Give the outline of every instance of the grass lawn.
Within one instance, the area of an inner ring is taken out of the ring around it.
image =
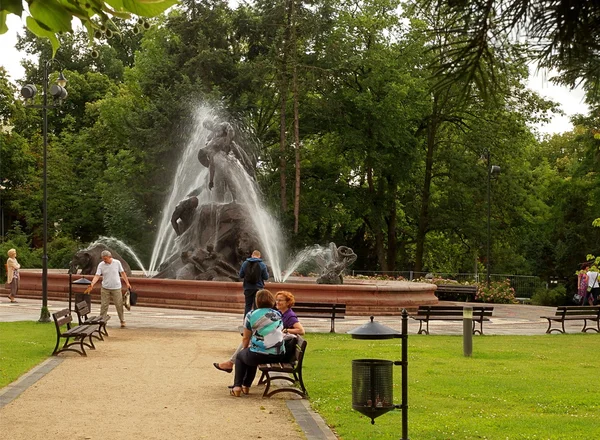
[[[27,321],[22,322],[0,322],[0,388],[4,387],[15,380],[35,366],[43,361],[50,356],[56,342],[56,333],[53,323],[42,323]]]
[[[408,432],[411,440],[428,439],[600,439],[600,389],[597,378],[600,361],[600,334],[572,334],[566,335],[522,336],[478,336],[473,339],[473,357],[463,357],[461,336],[409,335],[409,389]],[[351,360],[367,358],[397,360],[401,358],[400,339],[377,341],[353,340],[348,335],[308,334],[306,338],[309,342],[303,370],[312,405],[343,440],[382,439],[399,439],[401,435],[401,410],[392,411],[376,419],[373,426],[368,418],[352,410],[351,381]],[[394,369],[394,403],[399,404],[401,397],[401,367],[397,365]]]

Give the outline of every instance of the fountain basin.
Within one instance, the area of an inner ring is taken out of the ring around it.
[[[347,305],[347,315],[368,316],[372,314],[379,316],[390,315],[400,315],[403,308],[413,312],[420,305],[434,305],[439,302],[434,293],[437,288],[434,284],[399,281],[347,280],[344,284],[336,285],[316,284],[313,277],[292,277],[284,283],[267,282],[265,287],[274,293],[280,290],[286,290],[293,293],[297,302],[343,303]],[[232,282],[181,280],[132,277],[130,280],[133,288],[138,294],[138,306],[156,307],[220,312],[243,313],[244,305],[242,282]],[[26,269],[20,271],[20,285],[19,296],[25,298],[41,298],[42,281],[41,270]],[[69,276],[66,270],[51,270],[48,274],[48,300],[68,300],[69,290]],[[92,301],[100,302],[100,282],[92,291]],[[80,293],[83,289],[73,285],[73,293]],[[74,281],[82,275],[73,275]],[[84,276],[91,280],[92,276]]]

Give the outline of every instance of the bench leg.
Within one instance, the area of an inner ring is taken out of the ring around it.
[[[596,328],[592,327],[588,327],[587,323],[588,319],[584,319],[584,325],[581,331],[583,332],[587,332],[589,330],[594,331],[599,334],[599,330]],[[600,321],[596,321],[597,326],[599,322]]]
[[[547,334],[551,334],[553,331],[557,331],[559,333],[565,333],[564,328],[564,321],[562,321],[563,325],[563,330],[556,328],[551,328],[552,326],[552,320],[548,318],[545,319],[548,319],[548,328],[546,331]]]
[[[304,385],[301,373],[297,374],[294,372],[292,377],[280,375],[274,376],[269,375],[265,370],[264,374],[266,374],[267,378],[266,386],[262,397],[267,397],[269,398],[278,393],[287,392],[291,392],[299,395],[304,398],[308,398],[308,394]],[[285,380],[291,382],[292,384],[299,383],[300,389],[293,387],[281,387],[269,392],[272,380]]]
[[[69,343],[70,337],[65,337],[66,340],[61,349],[57,350],[61,336],[59,336],[56,347],[52,355],[55,356],[62,352],[68,351],[72,351],[87,357],[83,343],[85,338],[83,337],[77,338],[72,342]],[[76,349],[71,347],[75,345],[80,345],[81,351]]]
[[[426,321],[427,323],[427,330],[423,329],[423,327],[422,325],[424,321],[423,320],[419,320],[420,327],[419,328],[418,334],[429,334],[428,325],[428,321]]]
[[[267,382],[268,378],[267,380],[268,373],[264,371],[263,371],[261,376],[257,384],[257,385],[261,385]]]
[[[480,329],[476,329],[476,322],[477,321],[473,320],[472,325],[473,325],[472,332],[473,335],[480,334],[478,335],[483,335],[483,321],[479,321]]]

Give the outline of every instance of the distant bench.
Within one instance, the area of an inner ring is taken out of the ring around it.
[[[298,317],[313,318],[326,318],[331,320],[331,327],[330,332],[335,332],[335,319],[344,319],[346,311],[346,304],[332,303],[319,303],[297,302],[292,308]]]
[[[419,306],[416,316],[412,314],[411,318],[419,321],[420,325],[418,334],[429,334],[429,322],[433,320],[448,321],[463,321],[463,306]],[[474,306],[472,322],[473,326],[473,334],[483,334],[483,321],[489,321],[492,315],[494,306]],[[476,323],[479,323],[479,329],[476,329]],[[426,328],[423,328],[423,323],[426,323]]]
[[[600,332],[600,306],[558,306],[554,316],[542,316],[540,317],[548,320],[548,328],[545,333],[551,333],[554,331],[565,333],[564,321],[580,320],[584,320],[584,325],[581,331],[586,333],[589,329],[598,333]],[[551,327],[554,322],[560,323],[562,329]],[[588,321],[595,322],[595,328],[588,325]]]
[[[455,301],[473,301],[477,293],[478,285],[469,285],[454,283],[444,284],[437,285],[435,293],[439,300]]]

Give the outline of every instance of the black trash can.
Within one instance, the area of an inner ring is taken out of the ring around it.
[[[374,424],[374,419],[386,413],[391,410],[395,409],[393,402],[393,362],[388,360],[368,359],[352,360],[352,405],[353,409],[371,418],[371,423]]]

